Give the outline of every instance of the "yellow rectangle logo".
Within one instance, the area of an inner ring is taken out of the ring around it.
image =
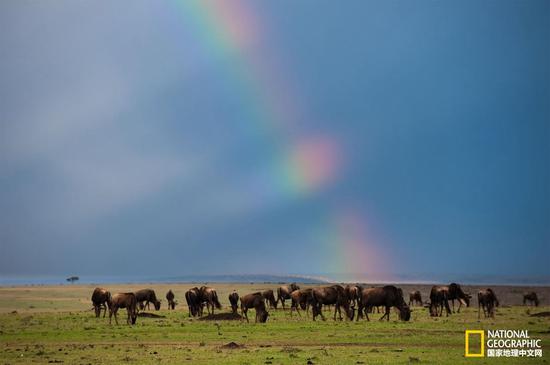
[[[465,357],[484,357],[485,353],[485,348],[484,330],[466,330],[465,333]],[[470,335],[479,335],[480,337],[480,352],[476,353],[474,352],[470,352],[469,345],[469,341]]]

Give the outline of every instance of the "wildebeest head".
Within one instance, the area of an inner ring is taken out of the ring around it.
[[[268,319],[269,313],[266,311],[264,311],[260,313],[259,318],[260,323],[266,323],[267,319]]]
[[[161,305],[161,301],[159,300],[158,300],[154,303],[155,309],[156,310],[160,310]]]
[[[409,321],[411,316],[411,310],[409,306],[408,305],[404,305],[400,310],[400,319],[404,321]]]

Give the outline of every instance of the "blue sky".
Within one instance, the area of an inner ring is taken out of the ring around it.
[[[283,133],[269,133],[260,117],[248,115],[257,99],[244,97],[232,70],[239,64],[208,51],[203,37],[187,23],[191,17],[173,3],[129,2],[112,3],[6,1],[0,2],[0,209],[0,274],[130,274],[134,272],[168,275],[195,273],[326,273],[345,270],[345,265],[332,265],[330,256],[343,247],[323,236],[325,225],[340,209],[357,211],[374,237],[367,250],[374,255],[380,250],[392,264],[385,269],[391,273],[442,275],[464,273],[503,275],[549,275],[550,233],[550,4],[546,1],[392,1],[315,1],[239,2],[257,22],[261,31],[239,50],[259,57],[254,61],[281,79],[298,110],[279,123],[286,126]],[[276,183],[259,179],[282,151],[292,150],[293,139],[321,135],[337,143],[341,161],[332,179],[303,195],[277,191]],[[260,83],[259,93],[273,99],[269,84]]]

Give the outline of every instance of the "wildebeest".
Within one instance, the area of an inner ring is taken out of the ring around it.
[[[471,295],[464,293],[460,285],[456,283],[451,283],[448,287],[448,300],[451,300],[452,304],[452,310],[454,313],[454,300],[458,300],[459,302],[459,306],[456,312],[460,312],[460,309],[463,304],[467,307],[469,308]]]
[[[109,322],[111,325],[111,319],[114,314],[116,324],[118,325],[117,315],[118,309],[122,308],[126,308],[128,316],[127,319],[127,323],[132,325],[135,324],[137,317],[137,299],[135,293],[118,293],[112,297],[110,308]]]
[[[291,315],[295,309],[300,316],[299,308],[300,308],[308,313],[310,305],[313,303],[312,291],[311,287],[307,289],[302,289],[296,290],[291,293],[291,312],[290,310]]]
[[[169,311],[170,309],[175,310],[175,307],[177,303],[174,299],[175,299],[175,296],[171,289],[169,290],[166,295],[168,306]]]
[[[215,289],[210,287],[202,286],[200,289],[200,299],[201,303],[205,303],[206,305],[208,314],[214,314],[214,308],[221,309],[222,307],[218,299],[218,297]]]
[[[101,313],[102,307],[104,311],[104,317],[105,317],[108,305],[110,307],[111,302],[112,298],[111,293],[105,289],[97,287],[95,288],[91,298],[95,312],[95,317],[99,317]]]
[[[201,293],[199,288],[195,287],[187,291],[185,294],[186,301],[188,305],[189,311],[189,317],[202,316],[203,306],[201,298]]]
[[[262,295],[267,303],[268,303],[271,308],[277,308],[277,302],[275,298],[273,290],[269,289],[268,290],[264,290],[262,293]]]
[[[236,314],[238,309],[238,304],[239,296],[237,292],[231,292],[233,293],[229,294],[229,301],[231,305],[232,311],[232,312]]]
[[[533,292],[527,292],[523,294],[523,303],[525,306],[527,302],[530,302],[531,306],[534,302],[535,307],[539,305],[539,300],[537,295],[536,292],[532,291]]]
[[[320,314],[323,320],[326,320],[322,312],[322,305],[335,305],[334,320],[336,320],[336,313],[338,312],[340,321],[342,320],[341,309],[343,307],[348,319],[353,320],[355,310],[354,306],[350,306],[350,302],[345,293],[345,288],[340,285],[327,286],[329,287],[314,288],[312,291],[312,303],[313,321]]]
[[[368,314],[369,308],[381,306],[385,306],[385,314],[379,319],[382,320],[386,317],[388,322],[390,313],[391,307],[396,307],[399,311],[400,320],[408,321],[410,320],[411,310],[404,300],[402,290],[392,285],[388,285],[382,287],[366,288],[362,290],[357,319],[364,313],[368,321],[369,319]]]
[[[150,303],[154,303],[155,310],[159,310],[161,305],[161,303],[157,298],[154,290],[152,289],[143,289],[135,292],[135,295],[140,309],[144,310],[146,306],[149,311],[150,307]]]
[[[301,289],[300,288],[300,287],[294,283],[291,284],[282,286],[277,289],[277,302],[281,302],[283,309],[285,309],[285,300],[290,299],[291,299],[290,295],[293,291]]]
[[[480,317],[480,309],[483,309],[484,315],[486,317],[494,317],[494,308],[499,306],[499,302],[493,290],[489,288],[483,289],[478,292],[478,320]]]
[[[429,310],[431,316],[441,316],[445,307],[447,316],[451,315],[451,311],[448,300],[449,300],[449,292],[447,286],[433,286],[430,293],[430,305]]]
[[[410,306],[415,304],[416,302],[418,305],[422,305],[422,299],[420,291],[416,290],[415,291],[411,291],[409,294],[409,301],[408,305]]]
[[[249,321],[247,314],[248,309],[254,308],[256,312],[256,316],[255,321],[257,322],[266,323],[269,314],[267,311],[265,304],[265,300],[261,292],[254,293],[248,294],[240,298],[241,302],[241,308],[242,316],[246,318],[247,322]]]
[[[360,299],[361,291],[361,287],[360,287],[356,285],[346,285],[345,289],[345,293],[351,304],[357,305]]]

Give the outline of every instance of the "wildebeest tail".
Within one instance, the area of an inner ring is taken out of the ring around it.
[[[221,309],[222,307],[218,299],[217,293],[214,290],[212,297],[213,297],[212,299],[217,309]]]

